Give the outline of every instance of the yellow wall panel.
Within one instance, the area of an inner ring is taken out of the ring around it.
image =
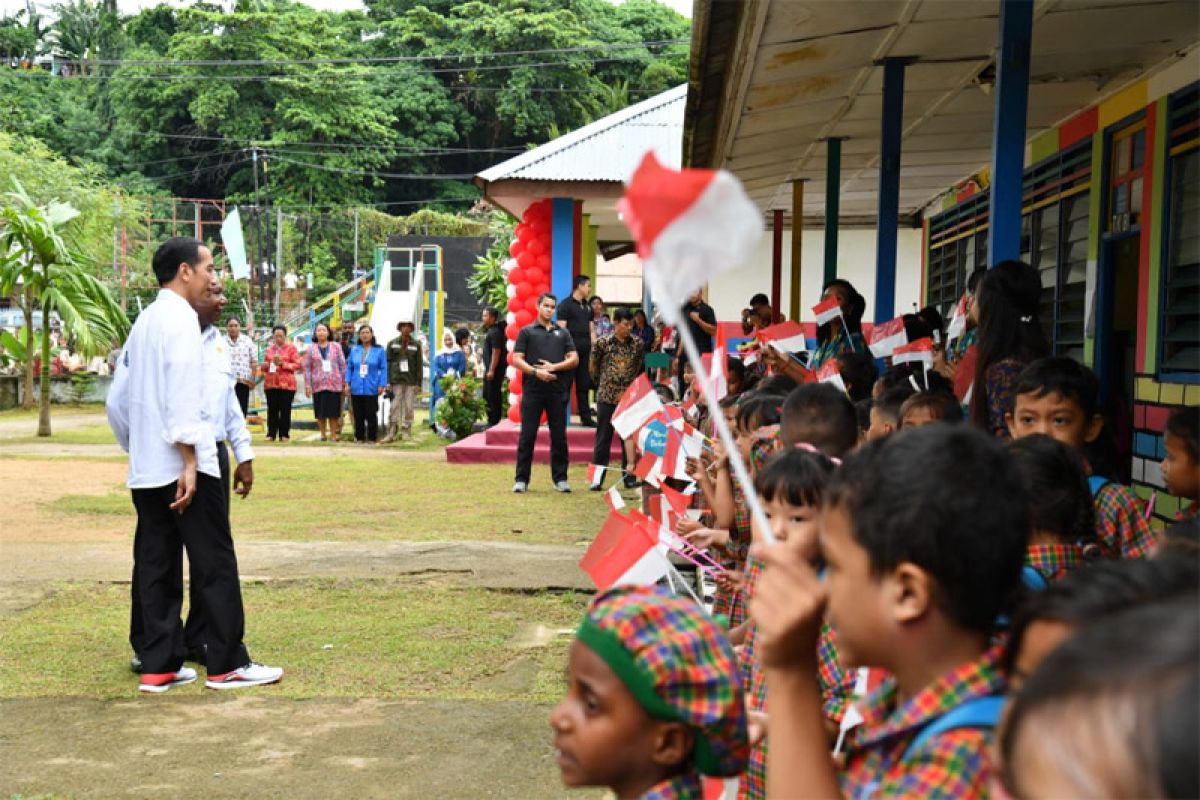
[[[1147,82],[1143,80],[1135,83],[1101,103],[1098,109],[1098,126],[1100,130],[1142,109],[1147,103]]]

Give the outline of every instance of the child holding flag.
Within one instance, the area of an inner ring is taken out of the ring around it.
[[[702,797],[702,775],[733,778],[744,770],[748,749],[745,709],[734,654],[722,631],[697,605],[657,587],[616,587],[596,597],[581,624],[569,653],[567,694],[549,715],[562,782],[569,787],[605,786],[623,800],[692,800]]]

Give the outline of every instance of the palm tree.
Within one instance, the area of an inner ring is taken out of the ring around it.
[[[128,330],[128,321],[107,287],[88,271],[81,257],[64,239],[62,232],[80,213],[72,206],[53,200],[44,205],[37,205],[14,177],[14,191],[7,193],[0,208],[0,293],[17,293],[25,318],[24,334],[26,403],[32,395],[34,310],[41,310],[39,413],[38,436],[50,436],[50,320],[53,313],[57,313],[81,354],[92,355],[120,340]]]

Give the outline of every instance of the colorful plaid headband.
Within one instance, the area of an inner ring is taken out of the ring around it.
[[[685,723],[696,733],[694,762],[699,773],[718,776],[735,776],[744,770],[749,752],[743,696],[736,659],[725,635],[695,602],[674,596],[661,587],[625,587],[612,588],[596,597],[577,631],[577,639],[600,656],[620,679],[652,718]]]

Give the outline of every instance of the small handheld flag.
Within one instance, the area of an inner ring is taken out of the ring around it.
[[[646,375],[643,373],[626,389],[612,417],[613,429],[623,439],[628,439],[663,408],[662,403]]]
[[[817,320],[817,325],[825,325],[833,320],[842,316],[842,311],[837,297],[831,296],[831,297],[819,303],[812,308]]]
[[[908,343],[903,317],[897,317],[891,321],[875,326],[872,331],[868,344],[872,355],[878,358],[883,358],[893,354],[895,349]]]
[[[807,352],[807,341],[802,326],[796,321],[786,321],[759,330],[757,335],[760,342],[773,347],[780,352],[785,353]]]

